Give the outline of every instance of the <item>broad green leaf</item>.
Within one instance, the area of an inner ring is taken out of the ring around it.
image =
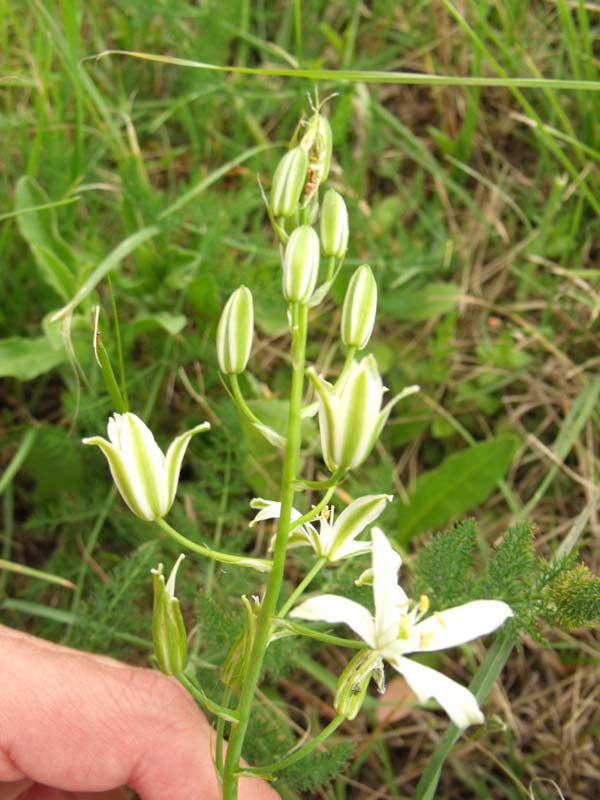
[[[514,437],[506,435],[478,444],[446,458],[440,466],[424,474],[418,479],[408,505],[399,507],[399,523],[397,539],[404,544],[420,532],[445,525],[463,513],[483,502],[492,491],[497,481],[501,479],[510,465],[518,445],[518,440]]]
[[[59,234],[56,215],[49,198],[40,185],[31,176],[23,176],[18,181],[15,192],[15,203],[16,211],[31,209],[36,206],[47,206],[44,210],[30,211],[17,217],[18,226],[22,236],[31,247],[44,247],[50,250],[71,269],[76,269],[76,259],[71,249]]]
[[[404,321],[418,321],[427,320],[453,311],[461,300],[462,290],[458,285],[440,282],[434,282],[423,288],[412,291],[407,288],[402,289],[393,298],[389,297],[386,306],[386,311],[398,319]]]
[[[33,338],[11,337],[0,341],[0,377],[14,377],[24,381],[30,380],[51,370],[59,364],[67,360],[67,355],[64,349],[58,350],[53,347],[45,337]]]
[[[161,230],[155,226],[151,226],[142,229],[128,237],[117,245],[109,254],[93,271],[84,282],[75,295],[65,306],[53,315],[52,320],[63,318],[73,311],[78,304],[93,291],[99,282],[127,256],[144,242],[158,234]]]
[[[128,337],[135,339],[138,335],[157,328],[161,328],[174,337],[183,330],[187,321],[185,316],[180,314],[172,314],[168,312],[158,312],[154,314],[143,315],[138,317],[129,324]]]
[[[41,274],[44,279],[57,293],[63,300],[68,301],[75,291],[76,285],[75,279],[72,273],[67,266],[56,253],[45,246],[41,245],[32,245],[31,249]]]

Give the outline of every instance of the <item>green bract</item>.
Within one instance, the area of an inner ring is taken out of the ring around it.
[[[246,286],[240,286],[229,298],[222,313],[217,330],[217,354],[220,370],[226,374],[239,374],[245,370],[249,358],[252,345],[254,326],[253,299],[251,292]]]
[[[182,460],[191,437],[210,428],[210,423],[205,422],[178,436],[171,444],[165,456],[157,444],[152,433],[142,420],[133,413],[114,414],[109,420],[107,429],[109,441],[99,436],[84,439],[82,443],[99,446],[107,459],[113,479],[123,499],[134,514],[143,520],[150,521],[163,518],[171,508],[176,493]]]
[[[302,147],[295,147],[283,156],[276,169],[273,179],[270,201],[272,211],[275,217],[291,217],[297,209],[300,201],[301,194],[305,184],[308,166],[308,154]]]
[[[331,257],[344,258],[347,249],[349,234],[348,212],[344,201],[340,194],[333,189],[329,189],[324,196],[321,213],[320,227],[322,248],[325,255]]]
[[[347,289],[342,310],[341,329],[341,337],[344,344],[348,347],[352,347],[361,350],[366,346],[371,336],[375,320],[377,304],[377,285],[370,267],[366,264],[359,267],[352,276]]]
[[[174,675],[184,670],[187,662],[187,638],[179,603],[174,593],[176,575],[179,565],[185,556],[181,554],[173,568],[166,584],[163,573],[163,563],[159,564],[157,569],[151,570],[152,574],[154,599],[153,606],[153,640],[155,654],[160,670],[167,675]]]
[[[307,225],[302,225],[294,230],[287,243],[283,260],[283,294],[289,302],[308,303],[315,289],[319,269],[320,247],[318,235],[312,227]]]
[[[317,393],[319,404],[319,422],[322,450],[325,463],[331,472],[342,472],[359,466],[369,455],[385,423],[394,404],[404,397],[418,390],[416,386],[408,387],[395,397],[381,410],[381,402],[385,391],[374,356],[370,355],[358,362],[353,360],[334,386],[316,373],[313,367],[307,373]]]

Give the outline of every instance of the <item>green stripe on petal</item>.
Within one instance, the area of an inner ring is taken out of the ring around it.
[[[121,439],[124,462],[133,472],[153,512],[153,519],[163,517],[168,510],[166,499],[166,487],[164,486],[165,458],[148,427],[136,415],[130,413],[123,415],[125,422],[122,432]]]
[[[204,422],[175,438],[169,447],[167,451],[165,462],[166,501],[166,508],[163,515],[167,513],[173,503],[177,489],[182,461],[191,438],[196,434],[210,429],[210,422]]]
[[[102,437],[97,436],[84,439],[83,443],[87,445],[96,445],[101,449],[107,459],[112,477],[122,498],[133,513],[140,518],[151,522],[154,518],[153,512],[144,494],[139,491],[139,485],[136,485],[120,452],[115,446]]]
[[[340,514],[333,527],[333,540],[329,549],[332,558],[336,558],[336,551],[346,543],[354,539],[372,522],[382,513],[386,506],[392,499],[392,495],[382,494],[364,496],[354,501]],[[367,550],[371,548],[367,545]]]
[[[333,386],[315,372],[314,368],[308,368],[307,375],[319,397],[319,424],[323,457],[329,470],[333,473],[339,465],[334,458],[336,413],[337,407],[333,394]]]

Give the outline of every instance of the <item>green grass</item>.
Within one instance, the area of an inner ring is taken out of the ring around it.
[[[348,490],[394,491],[398,498],[386,518],[386,531],[402,538],[403,507],[418,490],[417,479],[471,445],[509,435],[517,443],[512,467],[486,477],[492,487],[478,505],[460,513],[476,515],[486,536],[481,552],[516,519],[527,518],[537,525],[540,552],[550,557],[587,506],[598,483],[598,395],[599,84],[596,47],[600,18],[596,6],[584,2],[463,4],[465,18],[450,1],[407,4],[381,0],[375,4],[313,2],[198,4],[185,0],[117,3],[30,0],[22,5],[0,0],[0,368],[2,395],[1,558],[71,580],[76,589],[60,588],[13,570],[0,573],[2,620],[53,639],[98,647],[98,630],[87,642],[77,618],[86,618],[104,581],[128,556],[135,579],[147,528],[127,516],[99,460],[79,445],[81,437],[102,432],[111,409],[91,347],[91,308],[100,302],[103,339],[114,361],[117,343],[108,274],[119,314],[129,401],[164,441],[212,413],[214,435],[191,449],[175,514],[195,538],[231,549],[249,545],[247,503],[252,494],[271,491],[279,469],[236,418],[217,376],[213,336],[223,301],[243,281],[255,294],[260,341],[245,392],[256,401],[286,393],[287,381],[278,253],[270,237],[256,175],[267,190],[271,174],[316,85],[321,97],[338,93],[327,105],[335,136],[332,185],[344,194],[351,214],[351,251],[326,311],[314,318],[308,355],[322,366],[340,363],[336,315],[351,268],[368,261],[379,280],[381,313],[372,347],[392,391],[415,381],[424,389],[393,418],[376,454],[348,485]],[[594,794],[575,762],[540,753],[545,731],[525,723],[504,736],[491,729],[474,733],[500,764],[475,753],[476,774],[468,778],[459,754],[446,764],[438,797],[521,797],[533,778],[551,778],[568,793]],[[384,729],[351,780],[412,797],[419,773],[399,780],[408,752],[402,724],[422,738],[420,771],[446,721],[424,714]],[[119,615],[103,645],[107,652],[138,659],[147,613],[142,601],[135,620]],[[202,567],[186,601],[192,608],[195,588],[209,587],[216,600],[257,591],[253,579]],[[590,655],[571,644],[556,657],[587,681]],[[583,561],[599,571],[593,544],[598,527],[592,512],[579,540]],[[506,668],[516,715],[529,701],[517,668]],[[593,736],[593,711],[581,705],[582,736]],[[356,791],[341,777],[327,796],[343,798]],[[143,53],[154,61],[119,55],[94,56],[116,50]],[[315,462],[314,430],[306,432],[309,464]],[[546,784],[536,784],[536,798],[555,796]],[[537,669],[538,650],[527,650],[529,669]],[[170,560],[176,551],[161,541],[161,556]],[[224,67],[224,71],[192,68],[187,62]],[[563,703],[577,703],[570,683]],[[340,570],[339,585],[351,585],[350,575]],[[431,531],[415,531],[414,546]],[[220,471],[230,465],[225,491]],[[315,691],[330,696],[313,675]],[[557,730],[545,732],[558,747]],[[597,651],[585,633],[579,641]]]

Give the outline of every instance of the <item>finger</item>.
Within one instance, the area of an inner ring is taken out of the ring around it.
[[[33,786],[30,780],[12,784],[0,784],[0,800],[131,800],[131,795],[124,790],[119,789],[113,791],[97,793],[73,793],[37,784]]]
[[[4,636],[0,649],[0,673],[4,677],[0,700],[0,780],[28,777],[38,783],[74,792],[99,792],[126,785],[135,789],[143,800],[219,800],[219,790],[210,750],[211,729],[185,690],[174,680],[151,670],[123,667],[118,669],[69,649],[46,644],[41,648],[25,637]],[[264,800],[277,797],[272,789],[259,781],[246,779],[240,783],[240,796],[246,800]]]

